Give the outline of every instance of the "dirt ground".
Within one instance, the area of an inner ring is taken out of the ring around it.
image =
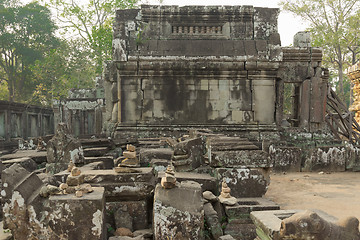
[[[265,197],[280,205],[281,209],[319,209],[340,219],[341,218],[349,216],[354,216],[360,219],[360,172],[348,172],[324,174],[314,173],[288,173],[284,174],[278,173],[272,173],[269,187]]]

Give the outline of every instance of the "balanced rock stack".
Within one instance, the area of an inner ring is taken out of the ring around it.
[[[139,161],[136,156],[136,150],[135,146],[131,145],[132,144],[127,144],[127,150],[123,152],[123,156],[126,158],[120,163],[120,166],[125,167],[138,167],[139,165]]]
[[[72,169],[70,174],[67,178],[66,183],[61,184],[59,187],[61,191],[65,194],[70,194],[74,193],[78,197],[82,197],[85,193],[89,193],[93,191],[92,186],[89,184],[84,184],[84,176],[81,172],[79,168],[69,166],[68,170]]]
[[[131,145],[132,144],[127,144],[126,148],[127,150],[123,152],[123,156],[120,158],[124,158],[118,166],[114,168],[115,172],[120,173],[127,173],[138,172],[130,167],[138,167],[140,166],[139,161],[136,155],[136,150],[135,146]]]
[[[175,173],[172,167],[169,165],[166,170],[165,172],[165,176],[161,178],[161,184],[163,188],[168,189],[174,188],[176,185],[176,180]]]
[[[225,205],[229,205],[231,206],[237,204],[237,200],[236,198],[231,196],[230,194],[231,190],[228,186],[225,180],[225,178],[222,183],[222,190],[219,197],[218,198],[221,203]]]

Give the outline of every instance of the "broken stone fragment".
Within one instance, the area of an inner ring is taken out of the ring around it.
[[[51,185],[46,185],[48,186],[43,186],[40,190],[40,196],[47,198],[48,197],[51,195],[54,195],[60,192],[60,189],[58,187]]]
[[[67,178],[66,182],[68,185],[69,186],[76,186],[81,184],[84,183],[84,175],[74,176],[69,175]]]
[[[64,191],[65,194],[74,194],[76,191],[74,186],[68,186]]]
[[[133,237],[133,234],[130,229],[121,227],[119,228],[117,228],[115,234],[117,236],[124,236]]]
[[[225,205],[233,206],[233,205],[237,204],[237,199],[234,197],[225,198],[221,196],[218,197],[220,198],[218,198],[220,202],[221,203]]]
[[[93,192],[93,189],[91,185],[89,184],[82,184],[75,187],[76,192],[77,191],[82,191],[84,193],[88,193]]]
[[[128,167],[126,166],[133,167],[139,166],[139,162],[137,158],[127,158],[123,160],[119,165],[119,166],[124,167]]]
[[[126,151],[124,151],[123,154],[124,157],[127,158],[131,159],[136,158],[136,152]]]
[[[73,171],[72,170],[75,166],[75,165],[72,161],[71,159],[68,165],[67,171],[69,172]]]
[[[136,173],[141,172],[137,170],[132,168],[126,167],[122,167],[118,166],[120,167],[115,167],[114,169],[116,173]]]
[[[79,176],[81,173],[80,169],[76,167],[73,167],[71,171],[71,176]]]
[[[128,143],[126,147],[127,151],[134,152],[136,151],[136,147],[130,144],[129,145]]]
[[[76,191],[75,194],[76,197],[80,197],[79,198],[83,196],[83,191]]]
[[[170,189],[175,187],[176,185],[176,180],[175,178],[175,182],[168,182],[166,179],[166,177],[163,177],[161,180],[161,186],[166,189]]]
[[[59,190],[64,190],[68,188],[68,184],[64,183],[61,183],[59,187],[61,189]]]
[[[219,199],[210,191],[206,191],[204,192],[203,193],[203,198],[211,202],[215,202]]]

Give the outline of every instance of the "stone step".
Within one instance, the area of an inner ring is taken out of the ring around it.
[[[6,168],[7,168],[16,163],[20,164],[23,167],[28,171],[31,172],[36,170],[37,169],[37,165],[35,161],[29,157],[21,157],[23,158],[19,158],[7,160],[2,161],[2,165],[3,163]]]
[[[110,149],[115,147],[115,143],[110,139],[105,138],[102,138],[98,139],[80,139],[81,144],[83,148],[83,149],[97,147],[106,147]]]
[[[258,167],[271,167],[272,163],[268,153],[264,151],[260,150],[237,150],[233,151],[211,151],[208,156],[209,160],[210,166],[215,167],[233,167],[237,166]]]
[[[84,149],[84,157],[97,157],[105,155],[109,150],[107,147],[92,147],[90,148]]]
[[[179,182],[188,181],[193,181],[198,183],[201,185],[202,191],[208,191],[215,192],[216,190],[216,179],[208,174],[202,174],[190,172],[175,172],[175,176],[177,181]],[[165,176],[165,172],[160,172],[158,173],[157,182],[159,183],[161,182],[161,178]]]
[[[84,160],[84,164],[87,164],[95,162],[99,162],[99,161],[103,162],[105,169],[112,169],[114,166],[114,160],[112,156],[101,156],[97,157],[85,157]]]
[[[259,147],[251,143],[246,143],[242,144],[236,143],[230,143],[232,144],[222,145],[212,145],[211,148],[212,151],[228,151],[245,150],[259,150]]]

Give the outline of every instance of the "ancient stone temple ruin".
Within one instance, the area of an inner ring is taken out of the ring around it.
[[[145,6],[138,9],[117,10],[114,25],[113,60],[106,63],[103,78],[104,97],[101,90],[73,91],[73,96],[55,108],[55,115],[67,123],[58,123],[55,135],[36,154],[27,152],[20,158],[19,153],[0,156],[2,172],[2,200],[4,227],[10,229],[15,239],[107,239],[111,240],[140,239],[172,240],[233,239],[245,240],[264,239],[292,239],[288,236],[301,235],[304,227],[296,219],[306,220],[309,224],[320,223],[326,227],[324,234],[331,228],[347,239],[359,239],[358,220],[352,217],[344,224],[334,224],[336,219],[320,211],[281,210],[277,204],[263,197],[270,183],[270,171],[336,171],[355,170],[360,167],[358,146],[334,138],[329,128],[335,127],[327,122],[328,70],[321,67],[322,49],[310,47],[310,34],[302,31],[294,36],[294,47],[281,47],[277,26],[278,9],[243,6]],[[318,232],[309,230],[307,237],[316,239]],[[80,138],[87,135],[91,138]]]
[[[188,7],[166,6],[142,6],[140,10],[117,10],[113,44],[114,54],[112,62],[108,63],[108,70],[105,74],[106,108],[106,120],[110,126],[116,122],[116,134],[132,129],[138,132],[140,127],[146,126],[146,131],[163,127],[176,125],[184,127],[197,126],[227,129],[232,128],[238,131],[272,131],[285,119],[293,126],[303,128],[309,131],[317,131],[323,127],[324,120],[328,74],[327,70],[321,68],[322,52],[320,48],[311,48],[309,34],[301,33],[297,36],[294,47],[281,47],[279,34],[277,30],[277,17],[280,9],[259,8],[250,6],[205,6]],[[284,89],[288,89],[287,96],[284,95]]]

